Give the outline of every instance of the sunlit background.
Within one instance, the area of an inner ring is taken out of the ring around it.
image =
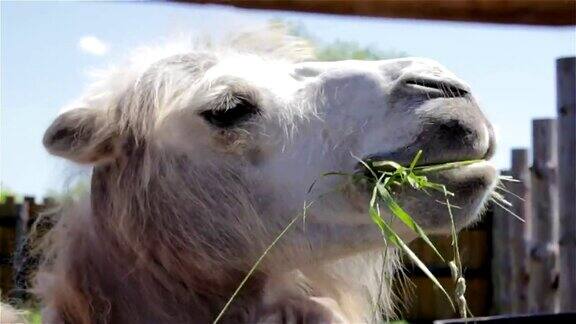
[[[20,195],[33,195],[39,197],[64,190],[82,169],[71,169],[62,161],[47,155],[41,144],[43,132],[62,107],[77,97],[90,81],[90,71],[116,62],[134,48],[141,45],[156,44],[184,35],[192,40],[198,37],[222,38],[232,32],[264,25],[273,21],[281,21],[290,26],[294,33],[310,38],[325,59],[342,55],[366,57],[422,56],[436,59],[471,84],[486,113],[496,128],[499,145],[494,161],[501,168],[508,167],[510,148],[529,146],[531,141],[531,119],[555,116],[555,58],[576,55],[576,32],[573,27],[537,27],[364,18],[262,11],[238,10],[224,7],[158,3],[121,3],[1,2],[1,123],[0,178],[2,189]]]

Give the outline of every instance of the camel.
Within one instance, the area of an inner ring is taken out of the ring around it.
[[[418,150],[424,150],[420,165],[475,159],[483,161],[430,176],[456,194],[452,200],[456,227],[460,229],[477,220],[497,180],[497,171],[488,161],[493,154],[495,142],[492,127],[481,111],[469,86],[440,64],[425,58],[405,58],[375,61],[314,62],[309,45],[299,39],[273,32],[243,35],[222,46],[177,45],[139,50],[130,60],[102,75],[74,106],[58,116],[45,133],[43,144],[51,154],[93,167],[90,197],[65,209],[48,237],[43,261],[36,276],[34,290],[42,302],[44,323],[210,323],[214,320],[259,257],[297,215],[304,215],[269,251],[219,319],[221,323],[370,323],[394,316],[398,300],[388,282],[401,265],[397,249],[391,246],[385,247],[381,233],[367,214],[370,190],[343,177],[322,175],[330,172],[355,173],[362,167],[358,159],[383,159],[408,164]],[[428,233],[449,234],[450,221],[436,194],[427,195],[407,189],[396,192],[396,199]],[[382,208],[381,214],[406,242],[417,236]]]

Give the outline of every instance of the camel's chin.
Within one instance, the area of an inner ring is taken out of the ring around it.
[[[452,208],[452,212],[457,230],[464,228],[478,219],[486,202],[494,188],[498,177],[498,172],[492,164],[486,161],[482,161],[472,164],[448,170],[431,173],[426,176],[432,182],[445,185],[448,191],[452,192],[455,196],[446,196],[441,192],[430,190],[426,193],[405,187],[395,192],[395,197],[402,208],[409,213],[420,226],[427,232],[437,234],[450,234],[451,225],[446,200],[448,199]]]

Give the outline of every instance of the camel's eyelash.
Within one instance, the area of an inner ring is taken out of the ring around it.
[[[201,112],[200,114],[206,121],[214,126],[221,128],[228,128],[237,126],[237,125],[250,119],[261,112],[259,108],[245,98],[236,98],[234,105],[221,109],[212,109]]]

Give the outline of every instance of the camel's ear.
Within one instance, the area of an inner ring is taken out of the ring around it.
[[[43,144],[50,153],[80,163],[97,163],[112,160],[117,154],[117,132],[113,122],[108,120],[108,114],[104,111],[95,109],[77,108],[61,114],[52,124],[45,133],[43,140]]]

